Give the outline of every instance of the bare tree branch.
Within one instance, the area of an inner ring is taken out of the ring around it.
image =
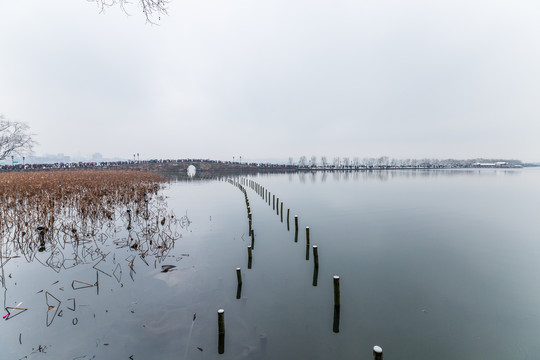
[[[170,2],[170,0],[137,0],[147,21],[152,24],[155,24],[155,18],[160,19],[161,15],[167,15],[167,6]],[[107,8],[117,5],[127,14],[126,5],[132,3],[127,0],[86,0],[89,2],[95,2],[102,13]]]
[[[32,134],[29,133],[29,128],[27,124],[20,122],[6,120],[4,116],[0,113],[0,161],[12,155],[25,155],[31,153],[33,147],[36,143],[32,138]]]

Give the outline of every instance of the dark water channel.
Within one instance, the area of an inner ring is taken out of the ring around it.
[[[244,196],[239,188],[224,180],[174,181],[164,190],[169,208],[177,215],[179,238],[163,257],[142,256],[134,249],[121,245],[128,231],[120,225],[105,238],[88,243],[77,264],[70,263],[72,248],[60,253],[41,252],[30,262],[22,256],[3,261],[4,305],[10,307],[29,309],[2,320],[2,359],[40,358],[67,359],[373,359],[372,346],[381,345],[386,359],[540,359],[540,240],[539,213],[540,203],[540,173],[537,169],[507,170],[486,169],[455,171],[401,171],[251,175],[243,179],[255,181],[284,202],[284,219],[250,187],[244,185],[250,202],[255,237],[251,270],[248,266],[249,227]],[[341,299],[338,333],[334,317],[332,276],[340,275]],[[218,354],[217,309],[225,309],[224,354]],[[305,227],[310,226],[310,245],[318,245],[320,267],[315,280],[312,247],[307,261]],[[241,268],[243,284],[237,300],[237,267]],[[294,214],[299,216],[299,236],[295,243]],[[290,231],[287,227],[286,209],[290,209]]]

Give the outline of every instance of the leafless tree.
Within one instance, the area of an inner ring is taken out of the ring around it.
[[[310,165],[313,167],[315,167],[317,162],[317,159],[315,155],[313,155],[310,160]]]
[[[323,167],[325,167],[329,164],[328,163],[326,156],[322,156],[321,159],[321,160]]]
[[[294,164],[294,160],[293,157],[289,157],[288,160],[290,166],[292,166]]]
[[[307,164],[307,160],[306,156],[301,156],[299,160],[299,166],[303,167]]]
[[[334,157],[333,162],[333,164],[335,168],[339,168],[340,166],[341,160],[340,162],[340,157]]]
[[[27,124],[20,122],[7,120],[4,116],[0,114],[0,160],[5,160],[8,156],[17,155],[25,155],[31,152],[35,142],[32,138],[32,134],[29,133],[29,128]]]
[[[154,24],[157,16],[158,21],[162,15],[167,15],[167,6],[170,2],[170,0],[137,0],[137,2],[141,8],[144,15],[145,15],[147,22]],[[101,12],[103,12],[108,8],[116,5],[120,6],[123,11],[127,13],[126,5],[132,3],[128,0],[86,0],[90,2],[95,2],[100,9]]]
[[[370,167],[374,166],[376,160],[373,158],[371,158],[365,157],[363,160],[365,166]]]
[[[382,156],[377,159],[377,166],[380,167],[387,166],[389,160],[387,156]]]

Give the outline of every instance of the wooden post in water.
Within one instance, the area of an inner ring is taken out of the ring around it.
[[[339,283],[340,277],[336,275],[333,277],[334,293],[334,313],[333,328],[333,332],[338,333],[339,333],[340,310],[340,285]]]
[[[251,246],[253,250],[254,248],[254,242],[255,240],[254,231],[255,230],[251,229]]]
[[[374,346],[373,351],[374,360],[382,360],[383,358],[383,349],[379,346]]]
[[[306,226],[306,243],[309,247],[310,243],[310,237],[309,226]]]
[[[224,351],[224,346],[225,328],[224,313],[224,309],[219,309],[218,312],[218,353],[223,355]]]
[[[219,334],[225,334],[225,328],[224,313],[224,309],[219,309],[218,312],[218,330]]]
[[[127,209],[128,219],[129,220],[128,223],[127,230],[131,230],[131,210],[129,209]]]
[[[272,198],[273,210],[275,210],[275,195],[272,195]]]
[[[313,249],[314,263],[315,268],[318,268],[319,266],[318,251],[318,247],[317,245],[313,245]]]
[[[279,198],[275,199],[277,200],[276,202],[277,206],[276,207],[276,212],[278,216],[279,214]]]
[[[298,242],[298,217],[299,216],[295,215],[295,242]]]
[[[241,270],[240,268],[236,268],[237,280],[237,288],[236,299],[240,299],[241,297],[242,281]]]
[[[240,268],[236,268],[237,279],[238,285],[241,285],[242,283],[242,279],[241,270]]]
[[[281,221],[283,224],[283,202],[281,202],[281,212],[280,210],[281,217]]]

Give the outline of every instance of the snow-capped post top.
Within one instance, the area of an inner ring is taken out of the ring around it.
[[[336,307],[340,307],[340,277],[336,275],[334,277],[333,275],[334,294],[334,306]]]
[[[373,349],[374,360],[382,360],[383,358],[383,351],[381,347],[379,346],[374,346]]]
[[[218,312],[218,333],[221,334],[225,334],[225,330],[224,315],[224,309],[219,309]]]

